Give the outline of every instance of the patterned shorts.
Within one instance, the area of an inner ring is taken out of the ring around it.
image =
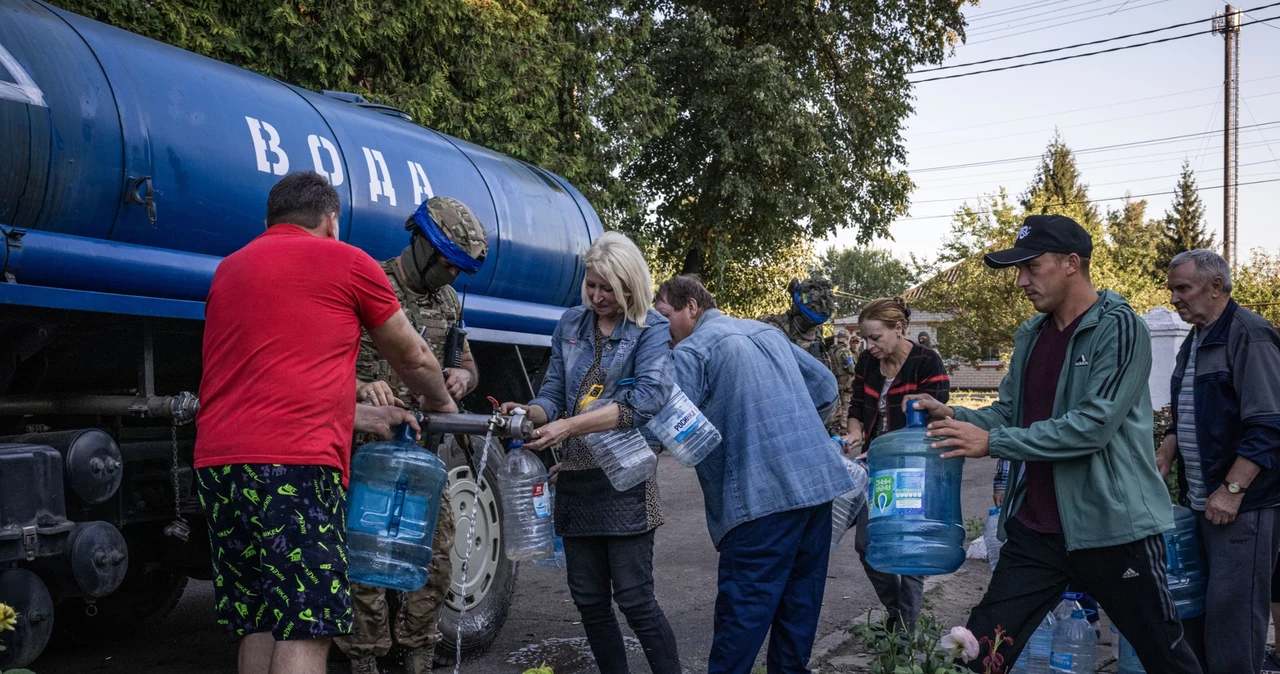
[[[348,585],[345,534],[346,493],[339,472],[331,467],[308,465],[235,464],[197,469],[196,476],[199,499],[207,518],[214,566],[217,623],[237,636],[270,631],[277,640],[308,639],[350,633],[352,625],[352,609]]]

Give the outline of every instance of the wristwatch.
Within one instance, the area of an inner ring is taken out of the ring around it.
[[[1226,484],[1226,488],[1229,493],[1234,494],[1239,494],[1245,492],[1246,488],[1235,482],[1231,482]]]

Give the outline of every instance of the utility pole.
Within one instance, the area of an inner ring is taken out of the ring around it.
[[[1238,192],[1239,62],[1239,40],[1241,11],[1227,3],[1224,14],[1214,16],[1214,31],[1224,35],[1225,57],[1224,86],[1224,182],[1223,257],[1234,267],[1238,262]]]

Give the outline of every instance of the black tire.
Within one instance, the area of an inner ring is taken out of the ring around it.
[[[109,595],[89,602],[81,598],[66,598],[56,606],[56,637],[71,644],[91,644],[109,640],[121,640],[121,624],[131,627],[123,633],[137,635],[146,633],[141,628],[159,623],[169,615],[179,603],[188,581],[185,571],[160,561],[168,541],[156,526],[129,528],[124,531],[130,554],[128,571],[119,588]]]
[[[461,640],[464,658],[481,652],[493,643],[504,625],[515,591],[517,576],[517,563],[508,559],[501,543],[500,526],[495,537],[492,529],[486,537],[482,526],[477,525],[477,538],[488,538],[484,543],[496,543],[496,550],[491,546],[473,551],[468,583],[472,584],[477,570],[486,576],[480,586],[484,591],[474,591],[464,621],[458,609],[461,599],[458,595],[461,580],[456,563],[452,590],[441,613],[439,625],[443,638],[437,649],[435,658],[437,666],[455,663],[458,628],[462,623]],[[477,512],[477,520],[485,519],[491,524],[502,520],[502,509],[497,477],[498,468],[505,455],[496,439],[490,448],[483,483],[490,490],[491,500],[482,499],[482,504],[491,505],[487,513]],[[440,455],[450,471],[450,489],[456,489],[461,477],[462,484],[470,481],[471,472],[464,451],[452,437],[442,443]],[[455,538],[456,561],[465,553],[468,532],[463,525],[471,507],[472,499],[456,497],[457,491],[450,491],[455,495],[453,505],[457,530]],[[478,468],[483,437],[473,436],[472,443]],[[481,561],[486,554],[489,561]]]

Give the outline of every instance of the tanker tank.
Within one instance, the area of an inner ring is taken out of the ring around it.
[[[213,270],[220,259],[262,232],[267,192],[289,171],[314,170],[328,177],[341,196],[341,237],[379,260],[398,254],[408,240],[403,221],[425,197],[447,194],[469,204],[486,226],[491,250],[481,271],[458,282],[467,285],[467,320],[473,339],[544,345],[563,308],[578,303],[583,255],[602,230],[598,216],[580,193],[558,175],[414,123],[405,114],[349,94],[309,91],[30,0],[0,1],[0,179],[0,223],[6,238],[5,272],[12,283],[0,283],[0,303],[57,308],[96,308],[104,312],[200,319]]]

